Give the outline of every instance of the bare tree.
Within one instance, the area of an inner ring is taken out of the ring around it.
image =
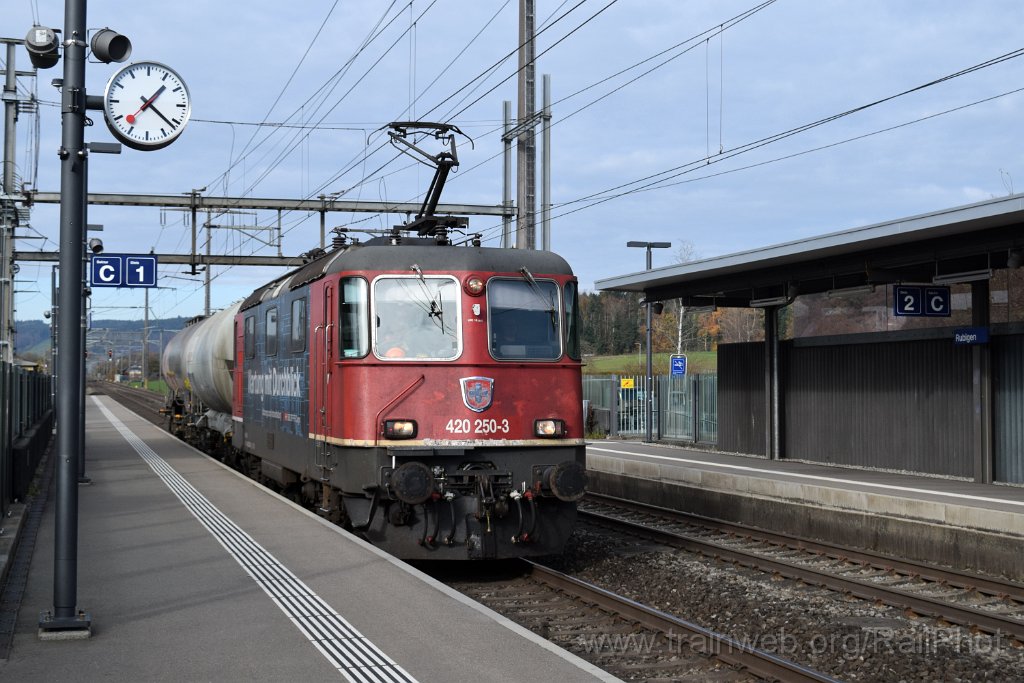
[[[675,252],[675,258],[676,262],[681,264],[693,262],[700,258],[693,243],[689,240],[680,240],[679,245]],[[682,354],[683,338],[683,326],[685,315],[685,307],[681,298],[678,302],[676,341],[676,354]]]

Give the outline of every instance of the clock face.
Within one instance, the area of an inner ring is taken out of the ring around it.
[[[191,106],[188,89],[178,74],[167,66],[154,62],[137,62],[123,67],[112,76],[107,85],[104,95],[104,117],[109,128],[116,138],[129,147],[140,150],[151,150],[165,147],[175,140],[183,130],[190,116]]]

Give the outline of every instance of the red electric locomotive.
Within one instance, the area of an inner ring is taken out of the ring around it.
[[[564,259],[549,252],[452,245],[449,222],[426,209],[416,223],[363,243],[343,244],[252,293],[244,302],[185,329],[168,346],[162,365],[175,401],[193,406],[183,419],[184,431],[220,446],[219,456],[298,500],[314,505],[326,518],[344,524],[396,556],[411,559],[503,558],[560,552],[574,525],[576,502],[583,494],[586,481],[576,280]]]

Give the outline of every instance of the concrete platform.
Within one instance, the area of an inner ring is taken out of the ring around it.
[[[823,541],[852,546],[906,559],[943,562],[952,566],[1024,581],[1024,487],[980,484],[966,481],[836,467],[696,450],[656,444],[608,440],[587,445],[587,459],[592,491]]]
[[[76,680],[219,681],[348,680],[359,681],[505,681],[526,676],[563,681],[617,680],[597,669],[177,441],[106,397],[91,397],[87,411],[87,473],[93,483],[80,489],[78,608],[92,615],[92,637],[86,640],[42,642],[37,634],[39,614],[53,603],[53,511],[48,505],[36,546],[9,660],[0,660],[0,679],[14,681]]]

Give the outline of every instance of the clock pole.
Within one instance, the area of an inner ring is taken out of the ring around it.
[[[63,78],[61,94],[62,142],[59,151],[61,163],[60,243],[60,272],[59,305],[62,312],[58,322],[58,337],[61,341],[57,373],[60,378],[78,378],[83,358],[80,329],[83,294],[81,286],[83,267],[81,255],[85,231],[85,159],[88,152],[84,140],[86,109],[85,76],[86,50],[86,0],[65,0]],[[41,633],[65,632],[80,633],[87,638],[91,628],[91,616],[77,609],[78,490],[79,453],[85,446],[80,441],[82,415],[78,382],[62,380],[57,387],[57,429],[56,498],[53,612],[43,612],[40,621]]]

